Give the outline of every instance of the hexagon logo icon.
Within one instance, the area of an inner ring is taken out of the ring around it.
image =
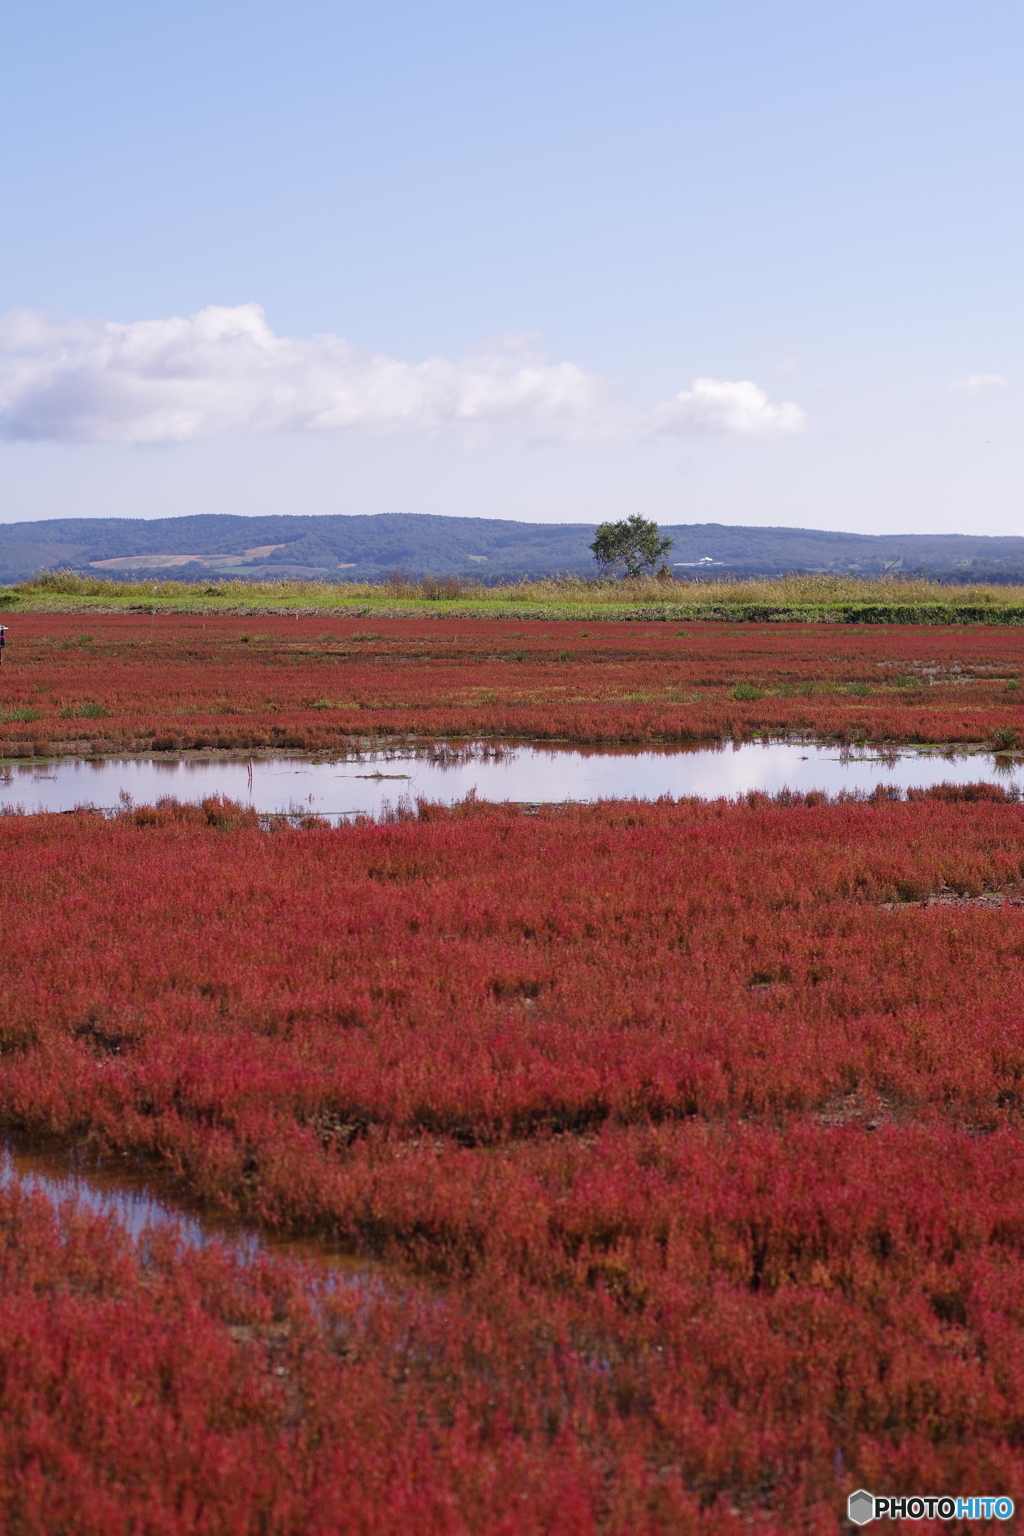
[[[861,1489],[850,1495],[848,1499],[848,1516],[850,1521],[858,1525],[864,1525],[874,1519],[874,1496],[866,1490]]]

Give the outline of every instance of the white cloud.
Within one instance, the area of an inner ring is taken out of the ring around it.
[[[576,364],[550,361],[517,339],[454,361],[437,356],[416,364],[359,349],[330,333],[302,340],[275,335],[258,304],[233,307],[210,306],[194,315],[127,324],[87,319],[56,321],[34,311],[16,310],[0,320],[0,435],[9,438],[118,443],[178,443],[224,435],[281,432],[370,433],[411,431],[432,433],[476,426],[520,426],[535,436],[568,440],[719,434],[774,436],[803,427],[802,409],[791,403],[774,405],[754,383],[697,379],[690,390],[651,412],[625,411],[613,405],[606,382]]]
[[[526,422],[564,431],[595,414],[603,390],[599,380],[570,363],[552,364],[515,344],[453,362],[437,357],[416,365],[357,349],[340,338],[324,334],[304,341],[274,335],[259,305],[206,308],[194,316],[125,324],[86,320],[58,323],[32,312],[18,311],[0,321],[0,407],[6,435],[80,441],[172,443],[227,434],[297,431],[353,432],[410,428],[431,431],[456,423]]]
[[[974,374],[953,380],[949,386],[950,391],[960,393],[975,393],[990,389],[1007,387],[1009,382],[1004,376],[992,373]]]
[[[723,381],[698,377],[689,389],[654,412],[654,428],[657,433],[679,436],[718,435],[724,434],[761,437],[776,437],[802,431],[806,425],[805,412],[794,402],[773,403],[762,389],[751,381]]]

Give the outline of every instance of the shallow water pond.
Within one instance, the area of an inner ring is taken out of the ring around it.
[[[266,758],[73,759],[0,765],[0,808],[66,812],[84,804],[114,810],[126,795],[138,805],[166,796],[193,802],[218,793],[264,813],[314,813],[335,817],[379,814],[386,805],[417,798],[452,803],[474,791],[481,800],[532,803],[671,796],[730,797],[753,791],[870,791],[881,783],[906,788],[984,780],[1005,785],[1024,784],[1024,762],[981,752],[952,754],[906,748],[891,754],[795,742],[727,743],[698,749],[604,750],[497,744],[408,746],[332,759]]]

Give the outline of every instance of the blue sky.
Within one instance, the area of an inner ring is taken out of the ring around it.
[[[1021,7],[1009,4],[600,3],[432,4],[180,3],[173,7],[56,3],[6,8],[0,37],[0,519],[200,512],[438,512],[580,522],[641,511],[664,522],[713,521],[879,531],[1024,532],[1024,453],[1021,442]]]

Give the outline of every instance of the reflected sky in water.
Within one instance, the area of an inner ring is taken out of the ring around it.
[[[474,790],[480,799],[529,803],[669,796],[731,797],[755,790],[773,794],[781,790],[870,791],[880,783],[905,788],[984,780],[1006,784],[1024,783],[1024,764],[983,752],[950,757],[905,749],[895,756],[790,742],[730,744],[693,750],[601,751],[528,746],[470,749],[468,760],[450,753],[418,754],[411,749],[366,754],[357,760],[252,759],[109,759],[10,764],[0,768],[0,806],[28,811],[68,811],[84,804],[114,810],[124,794],[140,805],[167,795],[192,802],[219,793],[262,812],[313,812],[333,816],[376,813],[403,798],[455,802]]]
[[[19,1184],[24,1191],[36,1191],[57,1207],[71,1200],[81,1209],[114,1217],[134,1238],[151,1229],[171,1229],[187,1247],[200,1247],[214,1239],[225,1243],[248,1260],[261,1253],[315,1261],[345,1283],[350,1280],[364,1284],[384,1271],[379,1264],[328,1240],[284,1237],[247,1225],[188,1209],[177,1199],[168,1178],[157,1169],[136,1169],[127,1159],[83,1160],[73,1149],[30,1147],[12,1138],[0,1141],[0,1189]]]

